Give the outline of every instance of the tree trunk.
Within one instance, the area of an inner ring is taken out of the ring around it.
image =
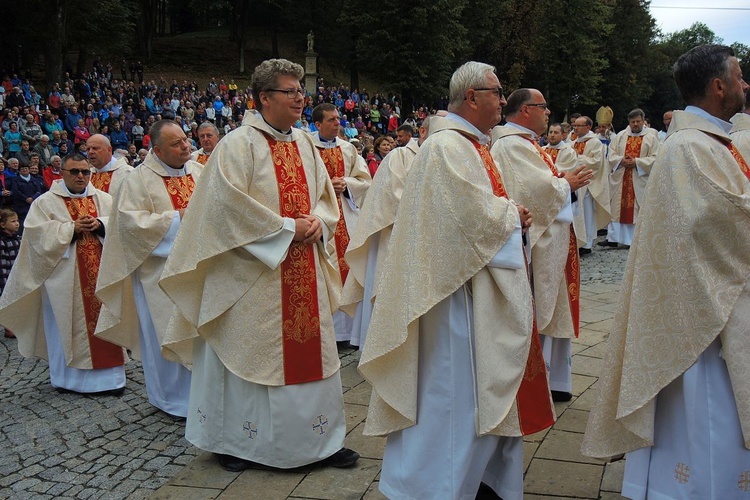
[[[137,24],[137,30],[138,50],[142,57],[148,62],[152,56],[152,46],[153,38],[156,26],[156,15],[158,6],[157,4],[158,0],[140,0],[142,18],[142,22]]]
[[[88,51],[85,45],[80,45],[78,53],[78,60],[76,66],[76,71],[78,76],[81,78],[86,71],[86,66],[88,55]]]
[[[48,8],[51,12],[48,37],[44,39],[45,77],[45,82],[48,89],[51,89],[55,83],[62,81],[63,73],[63,61],[65,57],[64,45],[63,41],[65,37],[65,18],[63,6],[61,0],[49,0]]]

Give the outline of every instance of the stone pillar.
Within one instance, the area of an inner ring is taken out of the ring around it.
[[[305,73],[304,82],[306,90],[314,97],[317,90],[317,80],[318,76],[317,67],[317,59],[318,53],[309,50],[305,55]]]

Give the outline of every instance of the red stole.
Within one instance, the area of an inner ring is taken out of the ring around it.
[[[315,252],[315,246],[293,241],[290,246],[287,256],[281,265],[281,284],[282,334],[285,384],[288,385],[323,380],[323,369]],[[296,142],[281,142],[268,135],[264,134],[269,145],[279,193],[280,213],[282,217],[297,218],[311,213],[312,206],[303,163]]]
[[[191,196],[195,187],[195,182],[191,174],[186,174],[188,175],[177,177],[163,177],[164,183],[171,200],[174,209],[179,210],[187,208]]]
[[[633,174],[634,168],[625,168],[623,177],[621,198],[619,222],[625,224],[634,224],[635,206],[635,192],[633,182]],[[639,158],[642,146],[643,136],[628,136],[625,151],[625,155],[634,158]]]
[[[76,242],[76,256],[89,346],[93,369],[110,368],[123,365],[125,361],[122,348],[94,336],[95,330],[101,307],[101,303],[94,294],[101,260],[102,244],[96,236],[89,232],[83,232],[78,235]],[[66,207],[71,217],[74,221],[81,217],[88,215],[98,217],[97,209],[92,196],[81,198],[65,198]]]
[[[550,400],[550,394],[545,363],[542,352],[542,348],[534,314],[529,354],[526,362],[526,366],[522,381],[516,396],[520,428],[523,435],[529,435],[547,428],[554,424],[555,417]],[[470,139],[480,156],[482,160],[489,177],[494,196],[508,198],[501,176],[487,146],[480,145],[477,141]]]
[[[341,284],[345,283],[349,271],[349,267],[344,258],[345,252],[349,244],[350,238],[345,220],[340,196],[336,196],[340,215],[335,232],[335,243],[339,268],[341,279]],[[345,176],[345,165],[341,148],[337,146],[334,148],[317,148],[323,160],[330,178]]]
[[[570,224],[570,232],[568,254],[566,262],[565,273],[569,303],[576,339],[579,335],[580,299],[580,284],[579,257],[575,232],[572,224]],[[535,141],[531,141],[535,146],[544,161],[555,177],[562,177],[558,171],[553,161]]]
[[[748,164],[741,154],[737,149],[732,142],[728,142],[727,145],[728,148],[740,167],[744,175],[750,180],[750,168]]]
[[[578,142],[574,142],[573,144],[573,148],[576,152],[578,155],[582,155],[585,149],[586,143],[588,141],[582,141]]]
[[[94,185],[94,187],[100,190],[108,193],[110,187],[113,174],[114,171],[108,171],[106,172],[100,172],[92,173],[90,182]]]
[[[197,155],[196,161],[204,165],[206,164],[209,158],[209,154],[201,153]]]
[[[546,151],[549,155],[554,163],[556,164],[556,161],[559,153],[559,149],[551,148],[547,148]]]

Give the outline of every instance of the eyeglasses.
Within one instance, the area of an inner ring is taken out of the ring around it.
[[[498,86],[499,87],[487,88],[475,88],[472,90],[477,91],[488,91],[492,92],[495,97],[501,97],[504,95],[504,91],[502,87]],[[466,97],[463,99],[466,100]]]
[[[305,90],[302,88],[297,88],[295,89],[268,89],[264,91],[269,92],[274,92],[285,93],[289,99],[296,99],[297,95],[301,96],[305,96]]]
[[[88,169],[79,169],[73,168],[75,169],[61,169],[62,171],[69,172],[72,176],[76,177],[80,175],[81,174],[83,174],[83,176],[87,176],[91,175],[91,171]]]
[[[548,108],[548,104],[546,103],[528,103],[523,105],[533,107],[538,107],[544,110]]]

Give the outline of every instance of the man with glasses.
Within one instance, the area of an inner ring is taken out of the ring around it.
[[[490,131],[501,119],[505,99],[493,66],[471,61],[458,68],[451,77],[448,113],[421,146],[406,177],[388,248],[390,256],[376,276],[376,299],[359,370],[373,387],[364,434],[387,436],[379,489],[389,498],[474,498],[482,483],[506,500],[523,498],[523,435],[549,427],[555,421],[539,338],[534,334],[531,291],[523,256],[522,231],[532,223],[529,210],[509,199],[498,168],[489,151]]]
[[[159,120],[150,129],[153,147],[143,164],[125,176],[120,185],[102,258],[102,269],[97,286],[97,295],[102,301],[102,311],[97,328],[97,335],[129,348],[135,357],[142,360],[147,393],[149,402],[175,419],[186,418],[190,385],[190,371],[180,364],[163,358],[161,349],[173,305],[157,284],[177,235],[180,231],[185,211],[203,167],[198,163],[190,161],[190,144],[181,127],[171,120]]]
[[[609,178],[611,196],[610,203],[612,220],[608,227],[606,242],[600,242],[599,245],[616,247],[621,244],[627,247],[631,245],[636,224],[641,210],[648,178],[657,155],[660,143],[656,134],[650,133],[644,125],[644,112],[637,108],[628,113],[629,126],[618,134],[610,144],[608,158],[608,164],[611,170]]]
[[[91,182],[99,189],[115,196],[118,191],[121,184],[127,174],[133,170],[124,157],[117,160],[113,157],[112,148],[110,141],[106,136],[99,134],[93,134],[86,142],[86,150],[89,163],[92,168],[92,173]]]
[[[508,125],[493,129],[492,155],[500,167],[509,196],[531,210],[534,215],[534,221],[526,236],[531,253],[536,319],[536,324],[541,337],[545,361],[548,368],[551,393],[554,401],[569,401],[572,397],[572,375],[571,371],[572,339],[579,337],[580,281],[577,238],[572,224],[574,219],[572,204],[577,198],[575,191],[589,184],[594,173],[583,164],[572,171],[559,171],[550,157],[537,143],[539,136],[546,131],[550,112],[541,92],[535,89],[518,89],[511,94],[504,109]]]
[[[583,187],[579,193],[582,197],[586,230],[586,243],[578,252],[583,255],[591,253],[598,230],[606,227],[610,221],[610,197],[608,169],[606,167],[606,148],[591,130],[593,123],[589,117],[581,116],[575,120],[573,127],[577,137],[572,145],[578,156],[579,166],[585,166],[594,173],[588,185]]]
[[[338,353],[332,319],[340,292],[340,278],[330,259],[335,258],[334,235],[339,216],[334,187],[311,135],[293,127],[303,112],[305,91],[299,85],[304,73],[302,66],[283,59],[270,59],[257,66],[251,78],[256,109],[245,113],[243,126],[220,141],[192,202],[159,284],[177,306],[164,345],[165,352],[194,366],[185,438],[199,448],[215,453],[222,468],[233,471],[268,467],[288,469],[315,463],[337,467],[352,467],[360,455],[343,447],[346,429]]]
[[[90,170],[85,158],[78,154],[65,157],[62,167],[62,181],[54,182],[50,190],[36,199],[29,210],[21,247],[0,302],[0,322],[13,330],[17,337],[21,354],[26,357],[40,357],[48,360],[51,385],[59,390],[86,393],[122,394],[126,381],[124,365],[127,359],[124,349],[93,336],[101,305],[94,292],[101,261],[102,244],[113,198],[89,184]]]

